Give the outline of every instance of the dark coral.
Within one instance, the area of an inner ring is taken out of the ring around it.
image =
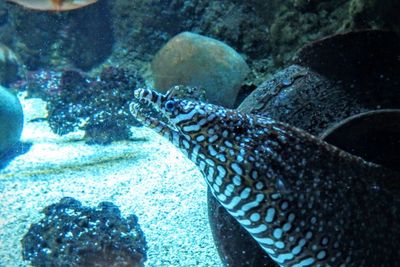
[[[109,202],[102,202],[95,208],[82,206],[80,202],[67,196],[58,203],[50,205],[43,210],[45,217],[38,223],[32,224],[28,232],[21,241],[23,250],[22,254],[24,259],[30,261],[33,266],[63,266],[67,267],[86,266],[108,267],[113,266],[143,266],[147,257],[146,253],[147,247],[144,235],[138,223],[138,219],[135,215],[131,215],[125,219],[121,215],[120,211],[117,206]]]
[[[130,135],[130,126],[139,124],[129,112],[129,104],[133,98],[134,89],[140,87],[144,86],[144,80],[138,76],[136,71],[132,70],[128,71],[120,68],[106,67],[102,71],[99,77],[95,79],[89,77],[79,72],[71,70],[62,72],[58,93],[52,94],[47,98],[49,115],[48,119],[50,126],[54,132],[63,135],[78,129],[85,130],[86,135],[85,140],[89,143],[107,144],[113,141],[120,140],[129,139]]]

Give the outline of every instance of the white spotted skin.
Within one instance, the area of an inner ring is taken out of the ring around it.
[[[365,266],[366,262],[375,266],[393,266],[393,262],[400,259],[400,201],[384,190],[378,192],[370,189],[370,179],[382,177],[382,169],[334,147],[303,131],[271,119],[242,113],[205,103],[174,99],[175,106],[172,111],[166,111],[163,105],[169,98],[146,89],[146,92],[140,91],[138,99],[148,101],[161,113],[168,118],[169,123],[162,124],[158,119],[134,110],[132,113],[150,127],[161,133],[171,132],[169,140],[179,147],[201,170],[214,196],[260,245],[278,265],[286,267],[300,266]],[[189,142],[190,147],[183,145],[182,141],[177,142],[176,138]],[[388,224],[392,228],[388,232]]]

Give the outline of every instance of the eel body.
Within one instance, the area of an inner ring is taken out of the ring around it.
[[[249,233],[278,265],[295,267],[312,266],[396,266],[400,260],[400,211],[398,195],[385,188],[381,180],[396,179],[379,166],[347,153],[301,130],[265,117],[247,114],[206,103],[179,99],[171,91],[164,95],[149,89],[137,89],[135,93],[135,100],[131,105],[131,113],[140,121],[168,139],[198,166],[214,196]]]

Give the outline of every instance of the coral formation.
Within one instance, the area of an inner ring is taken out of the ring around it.
[[[152,62],[152,67],[155,83],[155,87],[162,92],[166,91],[172,86],[178,84],[201,87],[205,88],[206,92],[206,99],[212,103],[229,107],[233,107],[239,90],[242,83],[249,71],[249,68],[241,56],[233,49],[220,41],[197,34],[189,32],[184,32],[174,37],[157,53]]]
[[[106,144],[116,140],[130,139],[130,126],[139,124],[137,122],[129,112],[129,104],[133,97],[134,88],[144,86],[144,80],[138,76],[136,71],[132,70],[128,71],[120,68],[106,67],[102,71],[99,77],[95,79],[86,76],[80,72],[69,70],[62,73],[59,86],[56,90],[57,93],[49,95],[47,108],[49,112],[49,124],[53,131],[61,135],[66,134],[76,129],[81,129],[86,131],[85,140],[89,143],[95,143]]]
[[[146,252],[147,248],[145,237],[139,226],[137,217],[133,215],[123,219],[117,206],[109,202],[102,202],[95,208],[82,206],[80,202],[70,197],[65,197],[58,203],[50,205],[43,210],[45,217],[38,223],[32,224],[28,232],[21,241],[23,249],[22,253],[24,260],[30,261],[33,266],[96,266],[100,267],[119,266],[132,266],[136,267],[143,266],[147,256]]]
[[[104,67],[99,76],[94,78],[80,71],[74,69],[54,70],[41,69],[37,71],[33,71],[27,72],[25,79],[12,84],[13,89],[20,91],[27,91],[28,97],[39,97],[47,101],[48,119],[51,129],[60,136],[79,129],[85,131],[85,142],[92,143],[106,144],[118,140],[129,139],[130,135],[130,126],[134,125],[139,126],[138,122],[132,117],[128,111],[128,107],[129,103],[133,97],[133,92],[135,88],[144,86],[144,80],[133,70],[127,70],[119,68],[109,67]]]

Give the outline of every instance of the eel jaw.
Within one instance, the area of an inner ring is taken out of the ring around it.
[[[156,119],[154,115],[157,113],[155,110],[154,104],[151,101],[151,94],[147,95],[145,94],[146,90],[144,89],[138,89],[134,91],[134,100],[130,103],[129,108],[130,113],[140,122],[145,126],[152,128],[153,125]]]
[[[147,125],[146,121],[150,122],[145,114],[146,113],[144,110],[143,106],[137,102],[131,102],[129,106],[130,113],[140,122],[146,126],[148,126],[148,123]]]

